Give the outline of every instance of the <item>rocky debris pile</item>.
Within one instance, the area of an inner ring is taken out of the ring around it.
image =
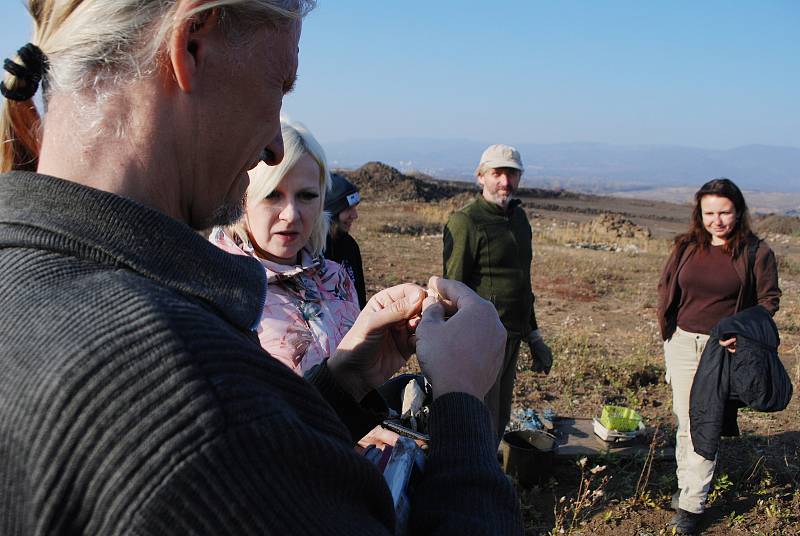
[[[635,224],[630,220],[619,214],[604,213],[589,222],[578,225],[576,231],[578,240],[567,241],[566,246],[581,249],[588,249],[598,251],[635,254],[639,253],[644,245],[640,242],[649,240],[652,236],[649,228]]]
[[[371,202],[382,201],[388,202],[411,201],[429,202],[448,198],[458,193],[443,185],[439,185],[434,181],[430,181],[406,175],[391,166],[378,162],[370,162],[355,170],[335,170],[344,175],[359,188],[362,198]]]
[[[598,251],[603,251],[619,253],[626,253],[635,254],[640,252],[640,248],[634,244],[628,244],[623,246],[616,244],[581,242],[574,243],[569,241],[566,245],[578,249],[588,249]]]
[[[379,228],[380,232],[388,234],[400,234],[414,236],[432,236],[441,235],[443,231],[443,224],[403,224],[391,223],[389,224],[384,224]]]
[[[647,239],[651,238],[652,233],[648,227],[635,225],[631,220],[619,215],[606,213],[602,214],[585,225],[590,235],[601,240],[614,240],[622,238]]]

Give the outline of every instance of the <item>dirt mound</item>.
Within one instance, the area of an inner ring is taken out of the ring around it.
[[[392,202],[403,201],[426,202],[437,202],[446,200],[457,209],[473,197],[479,189],[475,182],[470,182],[438,179],[421,172],[412,172],[406,175],[395,168],[381,162],[367,162],[356,170],[344,169],[332,170],[345,176],[359,188],[363,199],[373,202]],[[578,197],[573,193],[564,191],[522,187],[516,193],[521,200],[540,199],[569,198]]]
[[[754,227],[759,234],[775,233],[780,234],[791,235],[800,234],[800,217],[773,214],[755,218]]]
[[[406,175],[391,166],[378,162],[370,162],[355,170],[335,170],[344,175],[359,188],[363,199],[371,201],[393,202],[400,201],[412,201],[429,202],[448,198],[457,193],[448,188],[437,184],[433,181],[426,180]]]
[[[648,239],[652,236],[649,228],[634,224],[631,220],[619,215],[606,213],[599,216],[586,224],[587,230],[593,235],[599,238],[611,239],[626,238],[643,238]]]

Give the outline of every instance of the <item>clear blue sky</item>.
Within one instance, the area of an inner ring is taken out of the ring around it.
[[[506,141],[510,143],[589,141],[623,144],[671,144],[723,149],[753,143],[800,147],[800,1],[566,1],[510,0],[503,2],[456,0],[386,2],[371,0],[319,0],[319,7],[305,21],[301,43],[300,79],[295,93],[286,98],[284,109],[292,118],[306,122],[323,143],[364,138],[424,137]],[[21,0],[2,0],[0,52],[5,57],[27,41],[30,26]]]

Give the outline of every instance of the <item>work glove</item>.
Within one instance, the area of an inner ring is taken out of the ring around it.
[[[538,330],[534,330],[527,338],[526,342],[529,345],[532,356],[532,370],[535,372],[542,372],[548,375],[551,369],[553,360],[551,351],[540,334]]]

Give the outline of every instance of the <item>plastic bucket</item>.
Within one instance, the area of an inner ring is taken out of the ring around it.
[[[555,438],[546,432],[538,430],[534,431],[516,431],[506,432],[500,444],[501,464],[504,472],[516,478],[519,483],[524,486],[539,485],[545,483],[551,472],[554,460],[554,454],[557,447]]]

